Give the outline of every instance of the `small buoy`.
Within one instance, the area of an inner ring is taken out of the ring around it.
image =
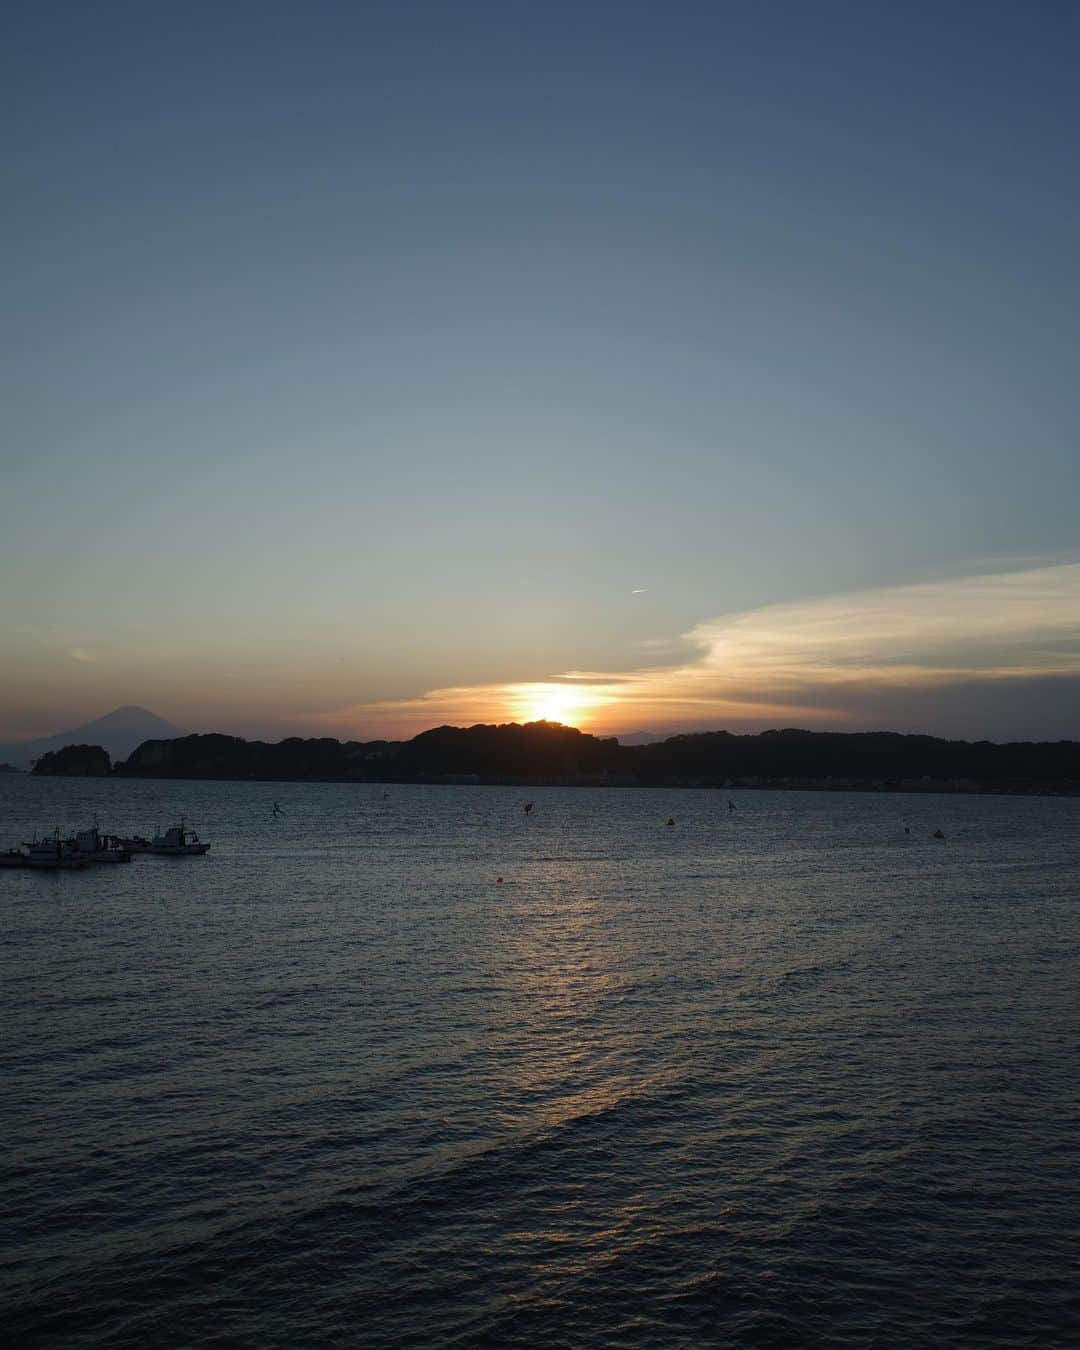
[[[503,877],[499,875],[496,879],[496,883],[499,884],[503,883]]]
[[[666,821],[667,826],[674,826],[675,822],[674,818],[669,818],[667,822]]]
[[[932,837],[936,839],[940,839],[944,840],[945,836],[943,832],[939,827],[932,832]]]

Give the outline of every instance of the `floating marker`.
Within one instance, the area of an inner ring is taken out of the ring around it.
[[[502,884],[503,882],[503,877],[499,875],[496,879],[496,883],[498,884]]]

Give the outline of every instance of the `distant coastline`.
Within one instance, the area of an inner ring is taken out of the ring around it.
[[[973,793],[1080,796],[1080,743],[1068,741],[1007,743],[950,741],[934,737],[883,732],[841,733],[789,729],[742,736],[720,731],[679,736],[645,745],[625,745],[554,723],[536,723],[434,728],[408,741],[341,742],[331,738],[291,738],[272,744],[212,733],[144,741],[128,758],[113,765],[102,746],[72,745],[41,757],[33,770],[38,775],[285,782],[298,781],[521,786],[640,787]]]

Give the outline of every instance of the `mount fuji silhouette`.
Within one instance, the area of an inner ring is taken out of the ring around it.
[[[98,719],[47,737],[0,746],[0,760],[24,769],[30,768],[33,761],[45,754],[72,744],[101,745],[114,761],[124,759],[142,742],[149,739],[169,739],[186,735],[184,731],[141,706],[129,705],[118,708]]]

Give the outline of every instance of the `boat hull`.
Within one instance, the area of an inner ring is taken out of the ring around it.
[[[19,855],[5,854],[0,856],[0,868],[13,869],[40,870],[80,870],[87,866],[86,860],[67,857],[56,859],[32,858],[24,854]]]

